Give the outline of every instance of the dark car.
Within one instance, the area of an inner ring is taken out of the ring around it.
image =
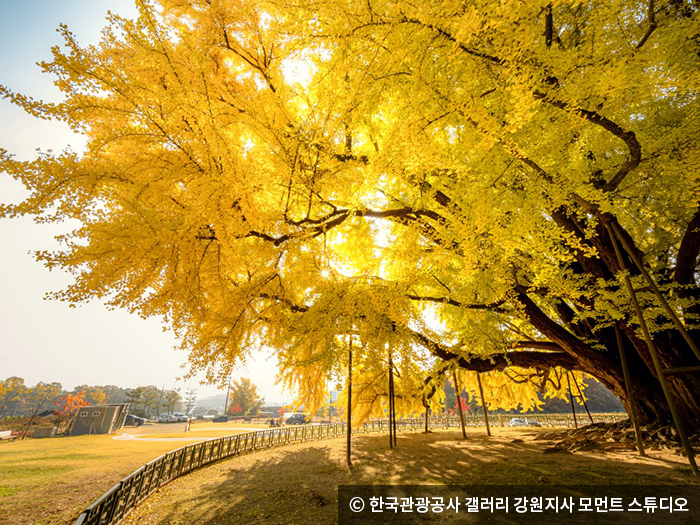
[[[311,421],[311,417],[308,415],[297,413],[292,415],[286,420],[286,424],[291,425],[303,425],[308,423]]]
[[[148,421],[144,418],[139,417],[131,414],[127,414],[125,422],[125,425],[130,426],[137,426],[137,427],[142,425]]]
[[[227,422],[229,421],[229,417],[225,415],[221,415],[223,416],[218,416],[213,419],[213,421],[214,423]]]

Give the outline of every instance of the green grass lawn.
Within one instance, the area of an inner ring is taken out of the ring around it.
[[[47,523],[68,523],[77,518],[80,512],[121,479],[144,464],[169,451],[193,443],[189,441],[161,441],[155,442],[146,440],[149,427],[145,426],[138,429],[142,437],[132,440],[115,440],[112,435],[77,436],[35,440],[30,439],[8,443],[0,443],[0,524]],[[226,430],[230,425],[209,423],[200,423],[192,427],[206,429],[198,432],[174,433],[173,437],[185,436],[189,438],[207,439],[234,434],[238,431]],[[262,425],[236,425],[253,430],[267,428]],[[159,433],[151,436],[161,438],[167,434]]]

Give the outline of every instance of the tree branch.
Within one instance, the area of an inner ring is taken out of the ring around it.
[[[616,123],[594,111],[581,108],[567,102],[555,99],[540,91],[535,90],[533,94],[535,98],[542,100],[545,103],[580,117],[587,121],[604,129],[623,141],[627,147],[630,155],[610,181],[602,185],[603,190],[609,192],[615,190],[626,176],[641,163],[641,146],[636,137],[635,133],[631,131],[626,131]]]
[[[229,50],[232,52],[261,74],[265,80],[270,90],[274,93],[276,92],[276,88],[271,81],[268,71],[269,63],[270,63],[266,58],[261,66],[259,57],[254,58],[251,54],[244,50],[239,50],[234,47],[229,39],[228,34],[225,28],[222,28],[224,43],[221,47]]]
[[[648,40],[652,34],[657,28],[657,23],[655,17],[655,0],[650,0],[649,2],[647,19],[649,23],[648,29],[638,44],[637,43],[636,49],[640,49]]]
[[[309,237],[316,237],[341,224],[351,216],[393,219],[403,223],[414,222],[423,216],[441,223],[445,222],[444,218],[439,214],[431,210],[424,210],[405,207],[391,210],[354,210],[344,209],[336,210],[326,216],[319,219],[305,218],[299,221],[287,220],[287,224],[294,226],[313,225],[309,228],[301,228],[300,231],[288,233],[275,237],[263,232],[251,230],[237,238],[244,238],[256,237],[278,246],[294,238]],[[218,240],[215,231],[210,226],[203,228],[204,232],[197,235],[196,240]],[[436,230],[427,223],[419,223],[428,233],[430,237],[438,236]],[[438,237],[435,242],[440,242]]]
[[[292,312],[299,313],[303,313],[309,310],[309,306],[301,306],[294,303],[290,300],[286,298],[280,297],[276,295],[264,292],[261,292],[256,295],[259,298],[267,299],[276,301],[288,307]]]
[[[543,350],[554,351],[562,351],[561,347],[556,343],[550,341],[528,340],[522,340],[524,341],[519,341],[512,345],[512,348],[527,348]]]
[[[457,45],[459,49],[467,54],[477,58],[483,59],[489,62],[501,65],[505,63],[502,59],[468,47],[461,43],[449,32],[435,25],[421,21],[417,19],[404,16],[398,20],[398,24],[407,24],[416,25],[428,29],[437,33],[451,42]],[[372,21],[366,24],[363,24],[353,29],[353,33],[365,28],[378,26],[393,25],[393,22],[380,22]]]
[[[617,356],[595,350],[587,344],[579,339],[544,313],[527,294],[521,285],[516,285],[516,300],[522,304],[523,313],[532,326],[547,338],[558,344],[562,351],[570,355],[579,365],[581,369],[594,376],[608,385],[619,384],[618,378],[622,376],[622,370]]]
[[[416,341],[430,351],[434,356],[444,360],[454,362],[462,368],[479,372],[500,371],[513,366],[546,370],[556,366],[571,370],[584,370],[572,356],[565,352],[546,352],[528,351],[510,352],[494,355],[487,358],[477,357],[466,357],[456,352],[451,348],[444,346],[409,328],[403,327]],[[533,341],[526,343],[537,344],[541,343]]]
[[[466,309],[485,310],[489,310],[501,313],[505,311],[504,309],[499,307],[506,302],[506,300],[502,300],[491,303],[466,303],[447,297],[421,296],[411,294],[407,294],[407,298],[417,301],[425,301],[446,304]]]

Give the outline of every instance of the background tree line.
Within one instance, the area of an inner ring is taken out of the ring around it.
[[[589,410],[594,413],[623,412],[624,408],[620,400],[601,383],[590,377],[586,377],[586,385],[582,387]],[[545,413],[564,413],[572,411],[568,398],[552,397],[546,397],[542,394],[538,394],[541,404],[538,411]],[[458,413],[457,408],[455,390],[452,383],[448,381],[445,385],[444,390],[445,399],[444,403],[445,409],[448,413]],[[463,401],[462,405],[465,413],[481,414],[480,402],[476,396],[463,392],[462,397]],[[529,412],[520,408],[511,410],[497,409],[490,409],[493,413],[525,413]],[[582,402],[575,398],[576,409],[578,413],[583,410]],[[574,395],[578,394],[574,390]]]
[[[0,381],[0,419],[20,417],[31,417],[49,412],[62,416],[70,416],[81,406],[105,404],[131,403],[130,413],[144,417],[156,417],[185,409],[191,410],[194,406],[195,396],[194,391],[188,391],[184,401],[179,389],[170,389],[160,388],[152,385],[133,388],[124,388],[114,385],[80,385],[69,391],[64,389],[59,382],[48,383],[40,382],[33,386],[26,384],[24,378],[14,376]]]

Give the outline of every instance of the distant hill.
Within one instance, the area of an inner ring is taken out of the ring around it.
[[[211,396],[197,399],[196,404],[196,408],[212,409],[216,409],[223,410],[223,407],[225,399],[225,393],[222,393]]]

